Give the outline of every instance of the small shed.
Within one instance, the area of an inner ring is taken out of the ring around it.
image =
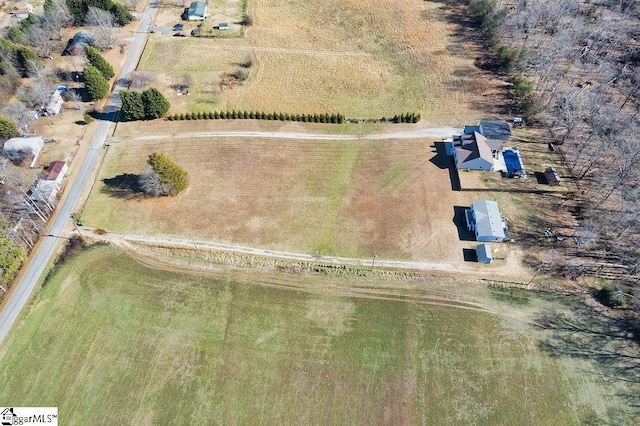
[[[37,136],[35,137],[27,137],[11,138],[4,143],[3,152],[10,158],[22,152],[23,153],[31,154],[34,157],[30,167],[34,167],[36,160],[44,145],[44,141],[41,137]]]
[[[490,263],[493,261],[493,257],[491,249],[489,245],[482,243],[484,244],[479,244],[476,249],[477,261],[480,263]]]
[[[544,175],[546,180],[549,185],[559,185],[561,180],[555,168],[551,167],[549,167],[545,170]]]
[[[228,30],[229,28],[229,23],[227,22],[222,22],[218,24],[218,29],[221,30]]]

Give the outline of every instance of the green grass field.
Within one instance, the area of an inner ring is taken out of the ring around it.
[[[340,297],[327,292],[292,291],[201,275],[195,276],[147,268],[116,248],[100,247],[85,251],[61,267],[43,289],[0,353],[0,401],[7,406],[59,406],[61,424],[360,424],[576,424],[596,410],[582,399],[581,392],[592,387],[592,375],[583,376],[559,358],[551,358],[539,349],[535,330],[516,319],[462,309],[386,300]],[[278,279],[270,274],[264,282]],[[327,278],[299,277],[303,280]]]

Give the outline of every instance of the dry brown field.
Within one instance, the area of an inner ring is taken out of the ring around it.
[[[468,205],[475,194],[451,191],[448,170],[438,168],[430,161],[436,156],[430,142],[418,140],[356,141],[322,141],[238,138],[184,139],[177,137],[169,140],[118,142],[110,146],[97,182],[81,215],[88,225],[119,232],[178,235],[204,239],[213,239],[274,249],[333,255],[368,257],[375,254],[389,258],[451,262],[461,258],[462,248],[453,219],[455,205]],[[154,151],[162,151],[173,157],[192,176],[188,191],[178,197],[157,199],[145,198],[105,183],[119,175],[143,173],[147,156]]]
[[[152,34],[138,69],[156,72],[156,83],[170,99],[174,112],[220,109],[237,109],[294,112],[340,111],[350,117],[383,117],[406,111],[418,111],[431,124],[463,125],[483,116],[500,114],[505,104],[503,82],[475,66],[475,61],[481,53],[478,47],[464,38],[470,29],[464,27],[465,12],[458,4],[415,0],[331,1],[309,3],[305,1],[275,2],[255,0],[249,2],[249,12],[255,21],[242,38],[179,38],[159,33]],[[247,83],[225,90],[220,89],[220,76],[233,70],[249,53],[256,57]],[[160,10],[158,25],[171,25],[179,18],[179,9],[168,7]],[[190,97],[178,96],[172,86],[183,83],[187,74],[193,81]],[[209,14],[215,14],[215,5],[211,5]]]

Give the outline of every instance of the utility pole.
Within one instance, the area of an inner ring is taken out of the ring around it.
[[[374,270],[375,263],[376,257],[377,259],[377,254],[374,254],[372,258],[371,272],[372,271]]]
[[[527,282],[527,286],[532,283],[532,282],[541,271],[542,269],[543,268],[539,267],[535,270],[535,273],[528,283]]]

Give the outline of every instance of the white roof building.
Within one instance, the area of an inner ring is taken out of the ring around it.
[[[498,205],[495,201],[485,200],[477,200],[472,203],[471,208],[466,210],[465,213],[468,229],[475,232],[476,240],[484,242],[501,242],[509,239],[507,231],[506,223],[499,210]]]
[[[64,102],[59,90],[55,90],[52,95],[45,108],[46,115],[57,115],[60,111]]]
[[[31,189],[29,196],[33,201],[44,201],[50,205],[54,205],[60,188],[68,170],[68,167],[64,161],[54,161],[49,165],[48,169],[43,172]]]
[[[10,156],[19,152],[24,152],[33,155],[33,160],[30,167],[34,167],[36,160],[44,145],[44,141],[41,137],[37,136],[35,137],[22,137],[9,139],[4,143],[3,152]]]

